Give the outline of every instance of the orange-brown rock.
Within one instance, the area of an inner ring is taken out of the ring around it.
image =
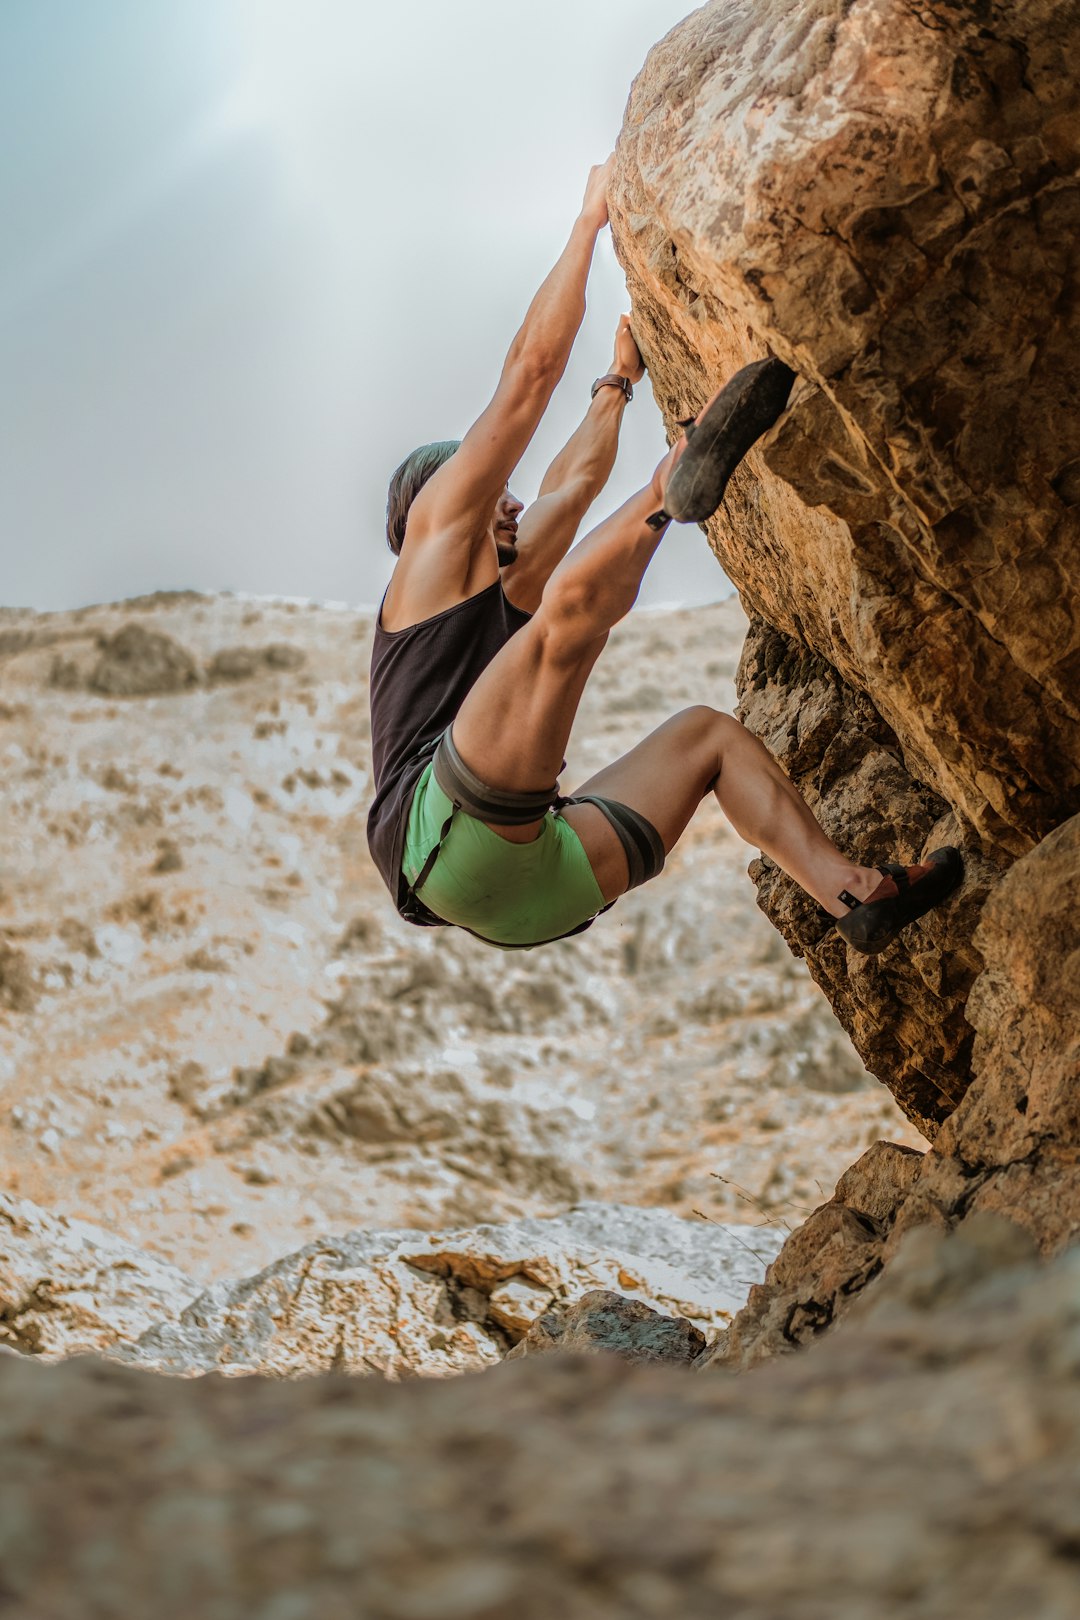
[[[961,900],[874,964],[850,963],[837,943],[815,944],[813,919],[776,873],[761,875],[764,906],[807,957],[869,1066],[891,1085],[910,1118],[931,1134],[953,1109],[969,1077],[970,1040],[962,1009],[979,964],[969,937],[992,876],[1080,807],[1080,434],[1075,363],[1080,327],[1080,87],[1071,66],[1080,42],[1080,12],[1065,0],[957,5],[950,0],[825,0],[811,7],[718,0],[694,13],[653,50],[632,91],[618,153],[612,224],[632,295],[635,329],[668,422],[697,409],[736,366],[772,351],[800,374],[787,414],[737,474],[709,541],[760,624],[743,663],[743,717],[772,745],[833,830],[860,859],[911,858],[932,844],[958,839],[970,853],[970,875]]]
[[[975,1079],[925,1155],[880,1142],[841,1178],[833,1198],[794,1232],[729,1329],[700,1363],[739,1369],[807,1343],[838,1320],[886,1267],[890,1274],[897,1251],[912,1231],[983,1230],[988,1219],[1006,1220],[1022,1249],[1054,1256],[1080,1235],[1080,919],[1074,900],[1080,868],[1080,815],[1059,827],[1009,870],[984,908],[976,940],[987,961],[968,1003],[975,1028]]]

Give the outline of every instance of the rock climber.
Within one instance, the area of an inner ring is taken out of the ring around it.
[[[765,853],[823,906],[852,947],[874,954],[955,888],[963,873],[958,851],[940,848],[921,865],[872,868],[853,862],[833,844],[768,750],[732,716],[703,705],[679,712],[567,798],[556,783],[583,689],[613,625],[628,612],[670,520],[703,521],[719,506],[729,475],[749,446],[782,414],[795,375],[777,359],[753,362],[733,378],[682,433],[645,486],[571,549],[579,525],[613,468],[623,413],[645,369],[626,316],[618,324],[611,370],[596,380],[586,416],[544,475],[537,500],[526,510],[508,485],[562,375],[584,313],[586,284],[597,236],[606,223],[611,160],[593,169],[567,245],[537,293],[511,345],[493,399],[463,439],[422,446],[406,458],[391,477],[387,511],[387,542],[398,559],[375,626],[370,688],[373,765],[377,790],[367,826],[372,856],[403,917],[423,925],[454,924],[501,948],[533,946],[581,931],[624,893],[656,876],[703,798],[712,792],[739,835]]]

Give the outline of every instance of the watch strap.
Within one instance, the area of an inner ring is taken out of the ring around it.
[[[617,387],[624,393],[627,403],[633,399],[633,388],[629,378],[619,374],[609,373],[597,378],[592,385],[591,398],[594,398],[600,387],[609,386]]]

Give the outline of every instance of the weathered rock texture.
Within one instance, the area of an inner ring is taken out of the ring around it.
[[[813,4],[718,0],[688,17],[651,54],[631,93],[614,186],[613,224],[654,389],[670,422],[698,408],[736,366],[771,350],[800,373],[789,411],[737,476],[709,537],[757,621],[742,665],[742,712],[813,800],[825,824],[860,859],[911,858],[935,843],[961,841],[970,855],[964,894],[876,962],[851,962],[782,877],[760,869],[762,902],[824,986],[869,1067],[891,1085],[910,1118],[931,1136],[956,1105],[971,1072],[963,1002],[980,964],[968,940],[992,876],[1080,807],[1080,417],[1075,359],[1080,332],[1080,85],[1072,68],[1080,42],[1080,10],[1068,0],[959,5],[947,0],[819,0]]]
[[[177,1620],[212,1614],[215,1620],[551,1620],[707,1620],[721,1613],[743,1620],[1071,1620],[1079,1610],[1080,1258],[1072,1252],[1046,1272],[1015,1265],[1009,1223],[986,1217],[980,1234],[913,1233],[894,1267],[866,1293],[860,1315],[813,1352],[740,1379],[698,1377],[668,1367],[628,1367],[603,1356],[541,1356],[447,1383],[423,1379],[388,1388],[374,1380],[171,1380],[85,1358],[52,1369],[0,1353],[0,1566],[5,1607],[35,1620]]]
[[[545,1311],[507,1356],[507,1360],[553,1351],[593,1354],[611,1353],[631,1363],[689,1365],[699,1359],[706,1347],[705,1335],[684,1317],[671,1318],[648,1307],[643,1302],[606,1290],[592,1290],[564,1311]]]
[[[586,1204],[558,1218],[504,1223],[461,1232],[357,1232],[318,1241],[251,1278],[212,1286],[175,1319],[145,1333],[127,1353],[138,1364],[180,1375],[216,1371],[294,1376],[337,1370],[399,1379],[419,1375],[444,1376],[496,1365],[544,1313],[561,1310],[591,1290],[634,1292],[619,1307],[657,1322],[661,1339],[693,1343],[695,1353],[707,1345],[703,1329],[717,1330],[729,1321],[777,1245],[774,1236],[754,1233],[755,1254],[737,1229],[678,1220],[664,1212]]]
[[[176,1267],[85,1222],[50,1215],[30,1202],[0,1192],[0,1344],[23,1353],[51,1358],[111,1348],[134,1340],[152,1325],[178,1317],[199,1292],[198,1285]]]
[[[968,1003],[975,1030],[976,1079],[925,1155],[882,1142],[866,1153],[840,1180],[833,1199],[819,1209],[792,1235],[743,1310],[699,1364],[741,1368],[809,1342],[845,1314],[862,1291],[893,1259],[906,1234],[921,1226],[938,1230],[1005,1214],[1019,1238],[1047,1254],[1057,1254],[1080,1233],[1080,924],[1074,901],[1080,858],[1079,815],[1062,824],[1008,871],[984,907],[976,941],[987,962]]]
[[[358,1231],[324,1238],[248,1277],[218,1283],[206,1290],[164,1261],[83,1222],[51,1216],[28,1201],[0,1194],[0,1345],[49,1360],[89,1350],[181,1377],[213,1372],[294,1377],[336,1371],[398,1379],[419,1375],[442,1376],[496,1365],[543,1314],[549,1325],[539,1340],[548,1348],[567,1328],[553,1325],[580,1296],[604,1289],[620,1319],[652,1326],[633,1335],[634,1359],[656,1359],[650,1347],[657,1338],[687,1361],[732,1319],[779,1246],[775,1232],[681,1220],[665,1211],[587,1203],[557,1218],[524,1220],[459,1231]]]

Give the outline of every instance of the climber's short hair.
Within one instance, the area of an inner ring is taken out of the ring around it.
[[[404,539],[409,508],[428,479],[459,449],[460,441],[437,441],[420,447],[409,454],[393,473],[389,484],[386,514],[386,532],[388,546],[392,553],[399,556]]]

